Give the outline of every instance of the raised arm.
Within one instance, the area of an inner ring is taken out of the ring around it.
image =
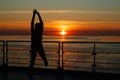
[[[43,24],[43,21],[38,11],[37,13],[38,17],[41,24]]]
[[[36,8],[33,12],[33,14],[31,22],[31,31],[34,30],[34,26],[35,14],[37,13]]]

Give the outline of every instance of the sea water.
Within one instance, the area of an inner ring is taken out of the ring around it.
[[[120,37],[118,36],[43,36],[43,45],[49,65],[48,69],[49,68],[54,68],[54,69],[60,66],[64,67],[64,69],[69,70],[74,70],[87,71],[91,71],[93,70],[94,56],[92,53],[97,53],[95,59],[96,59],[95,62],[97,71],[102,72],[108,72],[112,70],[113,73],[113,69],[117,71],[119,74],[120,70],[120,43],[100,43],[94,44],[94,42],[120,42]],[[30,42],[31,36],[29,35],[2,35],[1,37],[0,35],[0,40],[8,41],[7,46],[8,44],[8,59],[9,65],[26,66],[30,65],[29,64],[30,58]],[[36,66],[34,67],[44,67],[44,64],[39,55],[37,55],[36,62]],[[1,52],[0,50],[1,57],[3,56],[2,53],[2,41],[0,44]],[[58,64],[60,60],[60,65],[58,65]],[[22,41],[24,42],[21,42]],[[72,41],[74,42],[71,42]],[[1,61],[2,63],[2,60]],[[113,65],[114,64],[116,65]]]
[[[120,40],[120,36],[43,36],[43,41],[92,41],[99,42],[97,41],[102,42],[106,42],[104,41],[109,42],[119,42]],[[0,40],[30,40],[31,38],[31,36],[29,35],[0,35]]]

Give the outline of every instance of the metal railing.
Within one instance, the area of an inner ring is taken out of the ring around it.
[[[30,41],[6,41],[6,62],[8,66],[24,66],[28,67],[29,66],[30,56]],[[59,67],[60,65],[60,42],[56,41],[43,41],[44,50],[49,64],[50,65],[46,68],[51,68],[55,69]],[[44,65],[44,64],[40,56],[38,55],[37,55],[35,63],[35,67],[38,67],[45,68]],[[51,47],[48,47],[49,46]],[[56,58],[53,58],[54,57]]]
[[[120,61],[119,63],[120,59],[120,42],[81,42],[69,41],[65,41],[67,42],[62,42],[62,66],[64,69],[65,70],[69,70],[73,69],[72,70],[82,71],[99,72],[116,73],[120,73]]]
[[[61,41],[43,41],[43,44],[46,56],[48,60],[49,65],[48,67],[44,67],[44,64],[40,56],[37,56],[35,64],[35,67],[39,68],[43,68],[56,69],[62,68],[62,70],[70,70],[95,72],[99,72],[116,73],[120,73],[120,42],[91,42],[67,41],[59,42]],[[7,65],[8,66],[22,66],[27,67],[29,66],[30,56],[30,41],[19,41],[9,40],[7,41],[0,41],[0,49],[1,51],[0,56],[1,64],[3,63]]]

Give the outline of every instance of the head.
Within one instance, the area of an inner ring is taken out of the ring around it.
[[[42,30],[43,28],[42,24],[38,23],[35,24],[35,29],[38,30]]]

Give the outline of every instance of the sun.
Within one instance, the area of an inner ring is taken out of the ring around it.
[[[63,30],[59,33],[64,36],[65,34],[66,36],[66,34],[65,30]]]

